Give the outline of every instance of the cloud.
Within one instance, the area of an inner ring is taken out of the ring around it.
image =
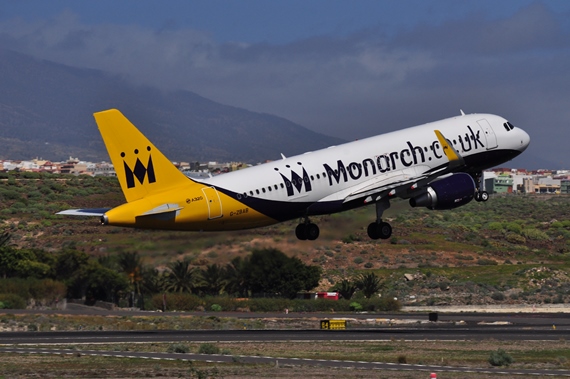
[[[434,25],[419,25],[397,34],[384,33],[381,25],[345,36],[320,35],[279,45],[264,43],[216,42],[207,32],[178,28],[166,22],[158,31],[133,25],[102,24],[90,25],[81,23],[78,16],[67,10],[55,18],[41,22],[7,21],[0,24],[0,44],[9,48],[68,65],[93,68],[119,74],[137,83],[149,84],[165,89],[187,89],[222,103],[283,116],[318,131],[348,139],[358,138],[458,114],[461,107],[467,112],[497,113],[520,121],[518,125],[529,130],[533,139],[532,148],[554,143],[557,148],[564,148],[548,139],[548,131],[563,126],[567,128],[569,95],[565,83],[570,83],[570,40],[564,20],[540,3],[535,3],[506,18],[491,20],[478,13]],[[542,132],[535,137],[531,131],[539,124]],[[557,138],[568,138],[567,131]]]
[[[394,38],[394,44],[398,46],[406,46],[418,49],[425,49],[446,54],[458,54],[472,56],[492,56],[534,51],[539,51],[567,46],[567,36],[555,14],[539,3],[535,3],[522,9],[509,18],[493,20],[489,20],[481,13],[474,13],[465,18],[437,25],[421,25],[409,32],[400,34]]]

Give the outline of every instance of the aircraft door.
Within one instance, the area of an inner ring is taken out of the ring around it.
[[[201,189],[203,192],[208,205],[209,215],[209,219],[214,219],[222,217],[222,206],[220,198],[217,190],[213,187],[205,187]]]
[[[482,129],[484,133],[487,143],[487,150],[493,149],[497,147],[497,139],[493,129],[489,123],[486,119],[482,119],[477,121],[477,122]]]

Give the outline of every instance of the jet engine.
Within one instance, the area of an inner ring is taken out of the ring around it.
[[[425,192],[415,197],[411,198],[409,202],[412,207],[426,207],[433,210],[443,210],[452,209],[469,203],[474,197],[476,186],[474,181],[470,174],[463,173],[456,173],[449,177],[432,182],[427,188]]]

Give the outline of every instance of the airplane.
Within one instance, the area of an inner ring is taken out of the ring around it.
[[[367,234],[373,240],[390,238],[393,227],[382,219],[383,212],[390,207],[390,201],[396,198],[408,199],[411,207],[426,207],[433,210],[448,210],[467,204],[472,200],[487,201],[490,195],[483,189],[482,171],[508,161],[522,153],[530,143],[529,135],[500,116],[489,114],[466,114],[462,111],[458,116],[290,157],[281,154],[282,159],[240,170],[199,180],[191,179],[179,170],[118,110],[111,109],[93,113],[127,202],[115,208],[66,210],[56,214],[78,216],[99,216],[103,225],[152,229],[199,231],[223,231],[261,227],[289,220],[300,219],[294,233],[299,240],[316,240],[320,233],[318,225],[310,221],[311,216],[330,214],[368,205],[376,205],[376,219],[368,225]]]

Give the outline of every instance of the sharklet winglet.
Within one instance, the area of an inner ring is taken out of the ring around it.
[[[439,130],[434,130],[435,133],[442,147],[444,153],[450,162],[456,162],[458,161],[462,163],[463,159],[460,155],[455,149],[448,141]]]

